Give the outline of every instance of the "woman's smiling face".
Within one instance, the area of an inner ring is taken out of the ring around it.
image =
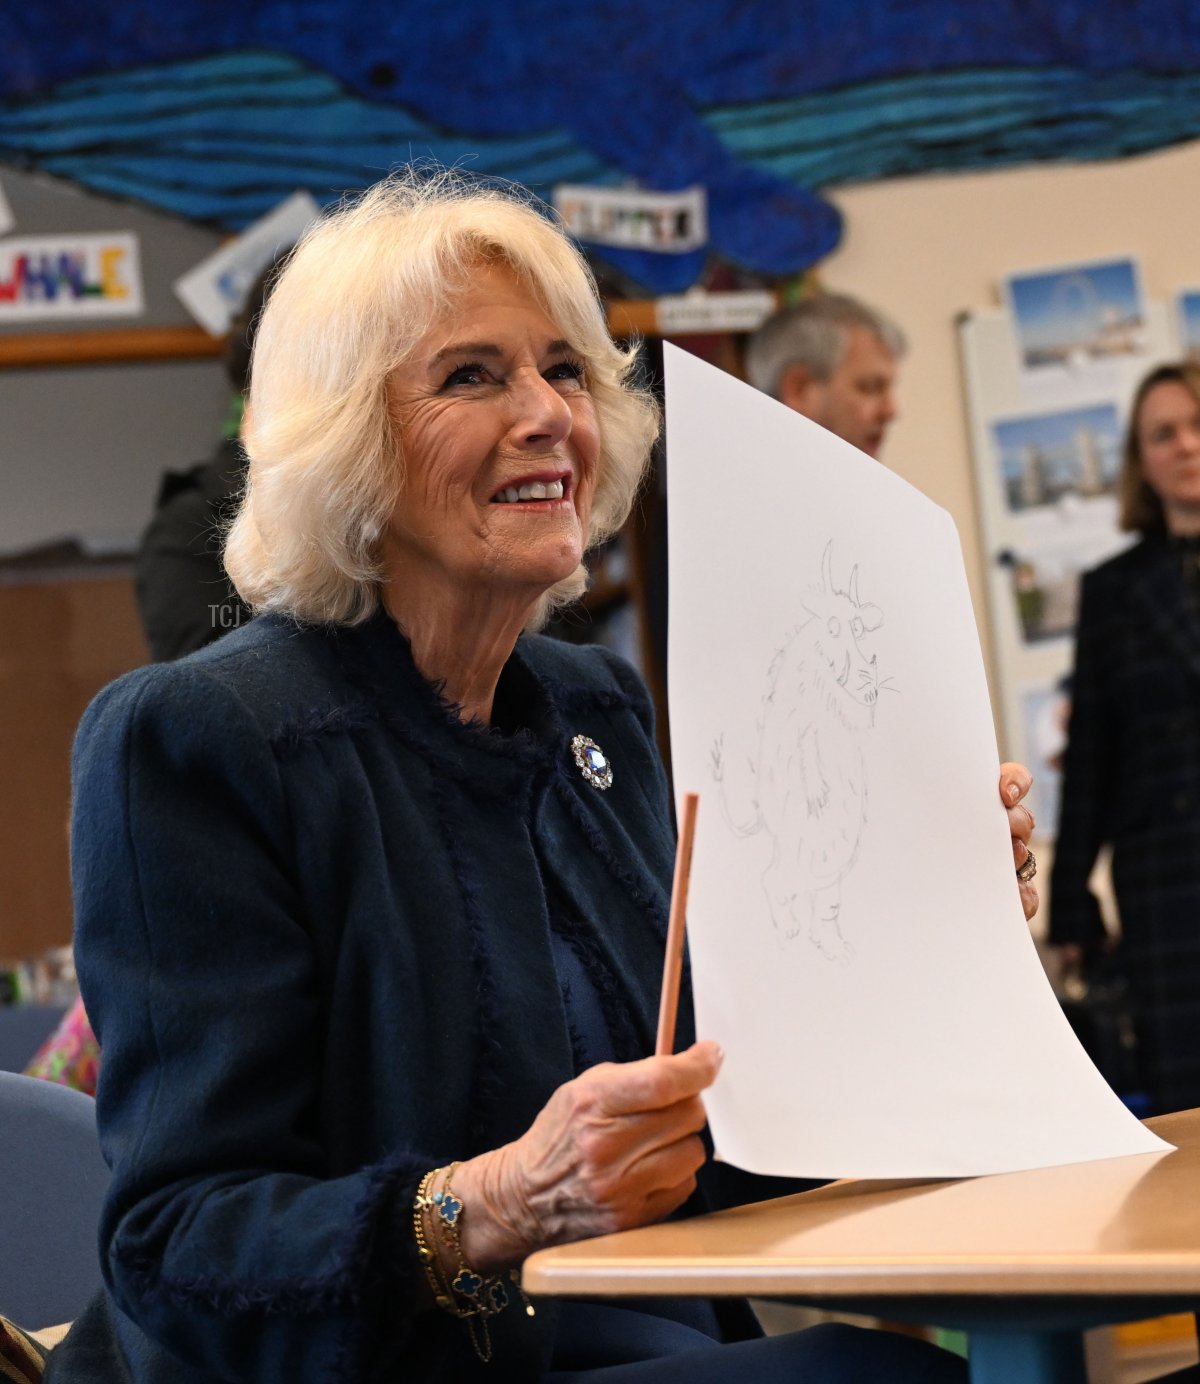
[[[481,263],[449,312],[433,323],[409,360],[394,371],[387,382],[389,411],[403,450],[405,481],[382,545],[388,583],[403,594],[404,605],[475,587],[476,596],[527,597],[530,604],[577,568],[586,546],[600,448],[599,425],[580,357],[509,266]]]

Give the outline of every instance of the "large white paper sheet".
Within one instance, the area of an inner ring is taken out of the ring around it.
[[[885,467],[740,381],[668,345],[666,375],[670,556],[670,712],[675,789],[701,793],[687,915],[698,1034],[722,1043],[726,1062],[706,1101],[718,1156],[755,1172],[818,1177],[934,1177],[996,1173],[1167,1148],[1115,1098],[1076,1041],[1046,980],[1020,907],[1005,816],[997,798],[998,757],[984,672],[957,533],[948,515]]]

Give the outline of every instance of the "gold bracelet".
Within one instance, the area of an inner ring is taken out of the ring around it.
[[[436,1251],[429,1246],[425,1232],[425,1214],[430,1205],[429,1190],[440,1168],[425,1174],[418,1188],[413,1207],[413,1229],[419,1259],[437,1305],[443,1309],[453,1311],[454,1305],[440,1274]]]
[[[451,1180],[460,1163],[454,1162],[447,1167],[441,1190],[432,1196],[437,1212],[437,1225],[444,1241],[459,1266],[449,1284],[456,1294],[467,1302],[471,1313],[486,1316],[495,1314],[507,1307],[508,1295],[501,1278],[494,1276],[485,1277],[467,1265],[462,1251],[459,1222],[464,1213],[463,1202],[453,1194]]]
[[[438,1307],[466,1323],[476,1355],[485,1363],[491,1359],[492,1347],[486,1318],[496,1315],[506,1307],[511,1298],[501,1275],[482,1275],[467,1264],[463,1255],[459,1225],[465,1213],[462,1201],[453,1192],[452,1177],[459,1164],[455,1162],[445,1168],[433,1169],[422,1178],[414,1202],[414,1236],[420,1260]],[[432,1243],[436,1235],[459,1266],[448,1282],[438,1251]],[[537,1315],[520,1282],[519,1273],[513,1268],[507,1275],[522,1298],[527,1316]],[[432,1190],[439,1176],[443,1175],[441,1189]],[[426,1215],[432,1216],[432,1228],[426,1222]]]
[[[459,1269],[451,1285],[455,1290],[469,1297],[479,1297],[478,1311],[484,1315],[494,1315],[506,1307],[510,1299],[502,1277],[498,1275],[483,1277],[467,1265],[463,1256],[458,1223],[466,1213],[461,1201],[453,1193],[451,1183],[452,1176],[460,1164],[454,1161],[447,1169],[442,1189],[439,1210],[445,1223],[443,1231],[444,1238],[458,1259]],[[521,1297],[526,1315],[532,1317],[536,1315],[536,1310],[521,1284],[519,1271],[515,1268],[508,1271],[507,1276]],[[466,1282],[460,1285],[460,1279],[465,1276]]]

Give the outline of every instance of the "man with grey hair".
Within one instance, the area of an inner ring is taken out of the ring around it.
[[[846,295],[822,293],[781,309],[770,316],[747,341],[744,366],[750,383],[876,458],[896,410],[894,391],[898,363],[907,346],[901,330],[881,313]]]

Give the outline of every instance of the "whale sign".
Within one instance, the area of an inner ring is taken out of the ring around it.
[[[0,240],[0,323],[38,319],[126,316],[141,316],[144,306],[138,237],[130,232],[103,234],[52,234]]]

